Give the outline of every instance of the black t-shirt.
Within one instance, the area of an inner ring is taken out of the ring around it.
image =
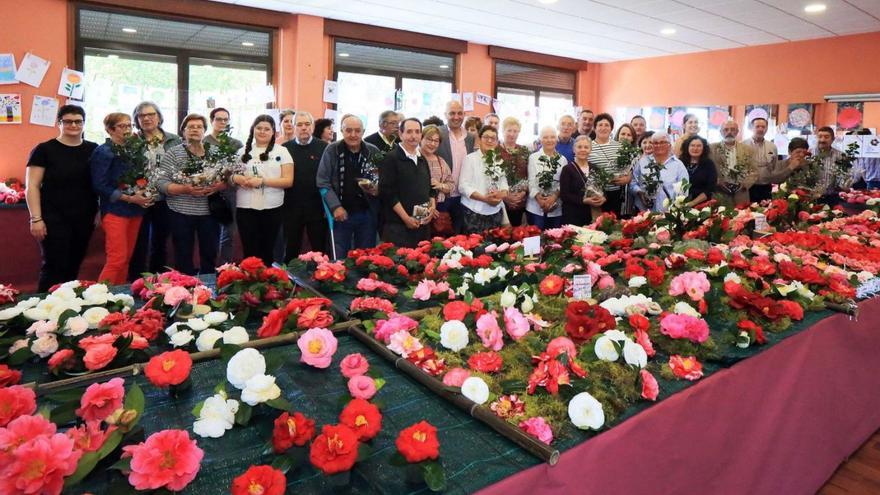
[[[28,160],[28,166],[38,166],[45,169],[41,187],[41,209],[43,215],[81,214],[94,215],[97,209],[97,197],[92,188],[89,159],[98,144],[84,140],[79,146],[68,146],[54,139],[36,145]]]

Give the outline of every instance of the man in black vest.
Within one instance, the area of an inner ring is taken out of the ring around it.
[[[283,144],[293,158],[294,166],[294,179],[293,186],[285,190],[284,211],[284,236],[286,240],[286,252],[284,260],[288,261],[297,257],[300,253],[303,242],[303,231],[307,232],[309,243],[311,250],[325,252],[328,226],[325,218],[320,194],[316,182],[318,165],[327,143],[313,137],[314,120],[310,112],[300,111],[295,114],[294,127],[294,139]]]
[[[401,122],[399,130],[400,142],[385,157],[380,166],[380,175],[379,188],[386,219],[383,240],[404,247],[416,247],[420,241],[429,239],[430,234],[429,224],[435,213],[434,191],[431,186],[430,170],[426,160],[421,155],[418,147],[421,140],[421,124],[418,119],[410,118]]]
[[[379,127],[379,131],[364,138],[364,141],[377,147],[382,153],[386,153],[394,148],[398,140],[398,129],[400,118],[398,114],[391,110],[386,110],[380,114]]]

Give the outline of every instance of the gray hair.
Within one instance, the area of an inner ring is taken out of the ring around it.
[[[662,131],[658,131],[653,134],[650,138],[652,142],[656,142],[665,139],[666,141],[671,143],[671,141],[670,137],[666,132]]]
[[[360,117],[354,114],[344,114],[340,121],[340,128],[344,128],[344,123],[347,119],[352,118],[357,119],[363,129],[363,122]]]
[[[541,128],[539,132],[539,137],[543,136],[545,132],[549,131],[553,133],[555,137],[559,135],[558,134],[557,129],[551,126],[546,126],[542,128]]]
[[[574,141],[574,144],[576,144],[580,141],[586,141],[590,143],[592,146],[592,141],[588,135],[582,134],[576,137]]]
[[[158,126],[161,130],[161,127],[164,122],[164,118],[162,113],[159,107],[155,102],[151,101],[143,101],[135,107],[132,113],[132,121],[137,129],[141,131],[141,126],[138,118],[139,114],[143,111],[143,109],[149,106],[153,107],[156,111],[159,121]]]
[[[392,110],[386,110],[381,113],[379,117],[379,123],[380,125],[386,123],[390,117],[394,116],[398,116],[396,112]]]
[[[310,112],[306,111],[298,111],[300,112],[296,112],[295,116],[304,116],[308,118],[310,124],[314,124],[314,119]]]

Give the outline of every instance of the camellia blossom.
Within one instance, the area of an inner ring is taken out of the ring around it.
[[[308,330],[298,339],[297,344],[301,352],[301,362],[320,369],[329,367],[332,361],[332,358],[337,349],[338,342],[332,332],[323,328],[312,328]]]
[[[224,393],[219,393],[206,399],[203,404],[199,414],[199,418],[193,423],[193,432],[200,437],[220,438],[224,435],[226,431],[233,428],[235,421],[235,415],[238,411],[240,405],[238,401],[233,399],[228,399]]]
[[[416,463],[428,460],[436,460],[439,456],[439,442],[436,428],[425,420],[403,429],[398,436],[395,442],[397,449],[409,463]]]
[[[244,473],[235,478],[232,483],[231,490],[232,495],[284,495],[287,481],[283,472],[268,465],[252,466]]]
[[[540,441],[548,445],[552,443],[554,437],[550,426],[543,417],[533,417],[519,423],[519,428]]]
[[[281,454],[295,446],[300,447],[304,446],[309,443],[315,434],[315,421],[308,418],[299,412],[290,413],[285,412],[275,419],[272,440],[274,453]]]
[[[656,401],[659,393],[659,385],[655,378],[649,371],[642,369],[640,372],[640,376],[642,383],[642,388],[641,397],[648,400]]]
[[[568,410],[570,420],[578,429],[589,429],[598,430],[604,425],[605,417],[602,404],[590,394],[587,392],[581,392],[573,397],[569,403]]]
[[[419,339],[415,337],[408,331],[401,330],[391,335],[389,343],[387,347],[394,352],[402,357],[406,357],[411,353],[419,350],[423,347]]]
[[[594,351],[597,357],[601,360],[611,362],[617,361],[620,357],[620,353],[615,345],[615,341],[606,335],[603,335],[597,339],[594,347]]]
[[[465,397],[478,404],[483,404],[488,400],[490,391],[487,384],[481,377],[471,376],[464,380],[461,387],[461,392]]]
[[[514,340],[518,340],[525,336],[530,331],[530,324],[524,315],[516,307],[509,307],[504,310],[504,317],[505,329],[508,335]]]
[[[64,478],[74,473],[83,451],[75,448],[74,440],[64,434],[57,433],[50,435],[42,435],[32,438],[17,446],[6,459],[0,478],[0,493],[9,494],[60,494],[63,488]]]
[[[0,388],[0,427],[5,427],[12,421],[21,416],[32,414],[36,411],[36,396],[33,390],[19,385],[14,385],[9,387]]]
[[[458,367],[450,369],[444,376],[443,381],[444,385],[454,387],[461,387],[463,383],[470,375],[470,371],[463,368]]]
[[[685,272],[674,277],[670,283],[669,290],[669,295],[676,296],[686,294],[694,301],[698,301],[703,299],[705,293],[709,291],[711,287],[709,280],[704,272]]]
[[[374,379],[365,375],[357,375],[350,378],[348,382],[348,389],[352,397],[367,400],[371,399],[376,394],[377,390],[376,384]]]
[[[108,417],[123,405],[123,399],[125,394],[124,385],[124,380],[121,378],[114,378],[104,383],[95,383],[89,386],[83,394],[80,401],[80,408],[76,410],[76,414],[86,421],[102,421]]]
[[[271,375],[258,374],[252,377],[247,381],[241,395],[241,400],[251,406],[276,399],[280,397],[281,391],[276,382],[276,378]]]
[[[310,450],[310,462],[326,475],[330,475],[350,470],[356,461],[360,444],[356,433],[346,425],[324,425],[321,432],[312,442]]]
[[[468,329],[462,321],[456,320],[451,320],[443,323],[440,329],[440,342],[442,346],[454,352],[458,352],[467,346],[469,342],[469,338]]]
[[[385,345],[389,344],[391,335],[401,331],[411,332],[418,328],[418,322],[415,320],[406,316],[392,313],[387,320],[381,319],[377,321],[373,330],[375,339],[382,341]]]
[[[166,387],[181,384],[188,378],[192,367],[192,360],[188,352],[180,350],[176,350],[160,354],[151,358],[144,370],[146,376],[151,383],[158,387]]]
[[[490,350],[494,351],[498,351],[502,349],[504,345],[503,338],[503,334],[497,320],[497,314],[493,311],[483,315],[477,320],[476,327],[476,332],[481,339],[484,346]]]
[[[625,360],[627,364],[641,368],[645,368],[648,356],[644,348],[638,344],[629,339],[624,342],[623,351],[624,360]]]
[[[678,378],[684,378],[691,381],[697,380],[703,376],[702,364],[693,356],[684,357],[679,355],[672,355],[669,360],[669,365],[674,375]]]
[[[340,414],[339,419],[340,423],[349,427],[357,434],[359,441],[367,441],[372,439],[381,431],[382,417],[378,407],[364,399],[356,398],[350,401],[344,408]]]
[[[352,353],[345,356],[340,363],[341,372],[344,377],[349,378],[359,375],[365,374],[369,369],[369,362],[361,353]]]
[[[136,490],[152,490],[164,488],[174,491],[181,491],[197,476],[204,453],[184,430],[163,430],[149,436],[145,442],[123,447],[123,458],[131,458],[129,482]]]
[[[244,389],[248,380],[254,376],[266,374],[266,362],[264,357],[255,348],[246,348],[237,352],[229,361],[227,365],[227,380],[235,387],[240,390]]]
[[[660,330],[663,334],[675,339],[681,339],[685,338],[696,343],[703,343],[709,338],[709,330],[708,325],[705,320],[686,314],[669,314],[662,319],[660,323]]]

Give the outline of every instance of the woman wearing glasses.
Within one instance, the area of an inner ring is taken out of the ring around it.
[[[479,150],[467,155],[462,166],[459,182],[459,189],[463,211],[463,234],[477,233],[502,225],[503,217],[503,201],[507,195],[509,188],[503,166],[503,161],[497,152],[498,140],[498,130],[491,126],[483,126],[478,133]]]
[[[27,164],[26,181],[27,188],[26,197],[30,215],[30,233],[41,243],[42,261],[38,284],[38,292],[46,292],[52,285],[76,279],[94,228],[94,220],[97,209],[97,198],[92,188],[89,167],[89,158],[98,144],[82,139],[86,112],[83,108],[73,105],[64,105],[58,110],[57,117],[60,132],[58,137],[39,144],[32,151]]]
[[[145,210],[153,204],[153,197],[148,195],[143,189],[120,187],[120,183],[126,181],[133,166],[125,156],[124,145],[132,130],[131,118],[125,113],[110,113],[103,119],[105,129],[109,137],[108,141],[96,148],[89,160],[92,187],[99,196],[99,202],[102,218],[101,223],[105,233],[105,246],[106,258],[105,265],[97,280],[116,285],[124,284],[127,280],[128,268]]]

